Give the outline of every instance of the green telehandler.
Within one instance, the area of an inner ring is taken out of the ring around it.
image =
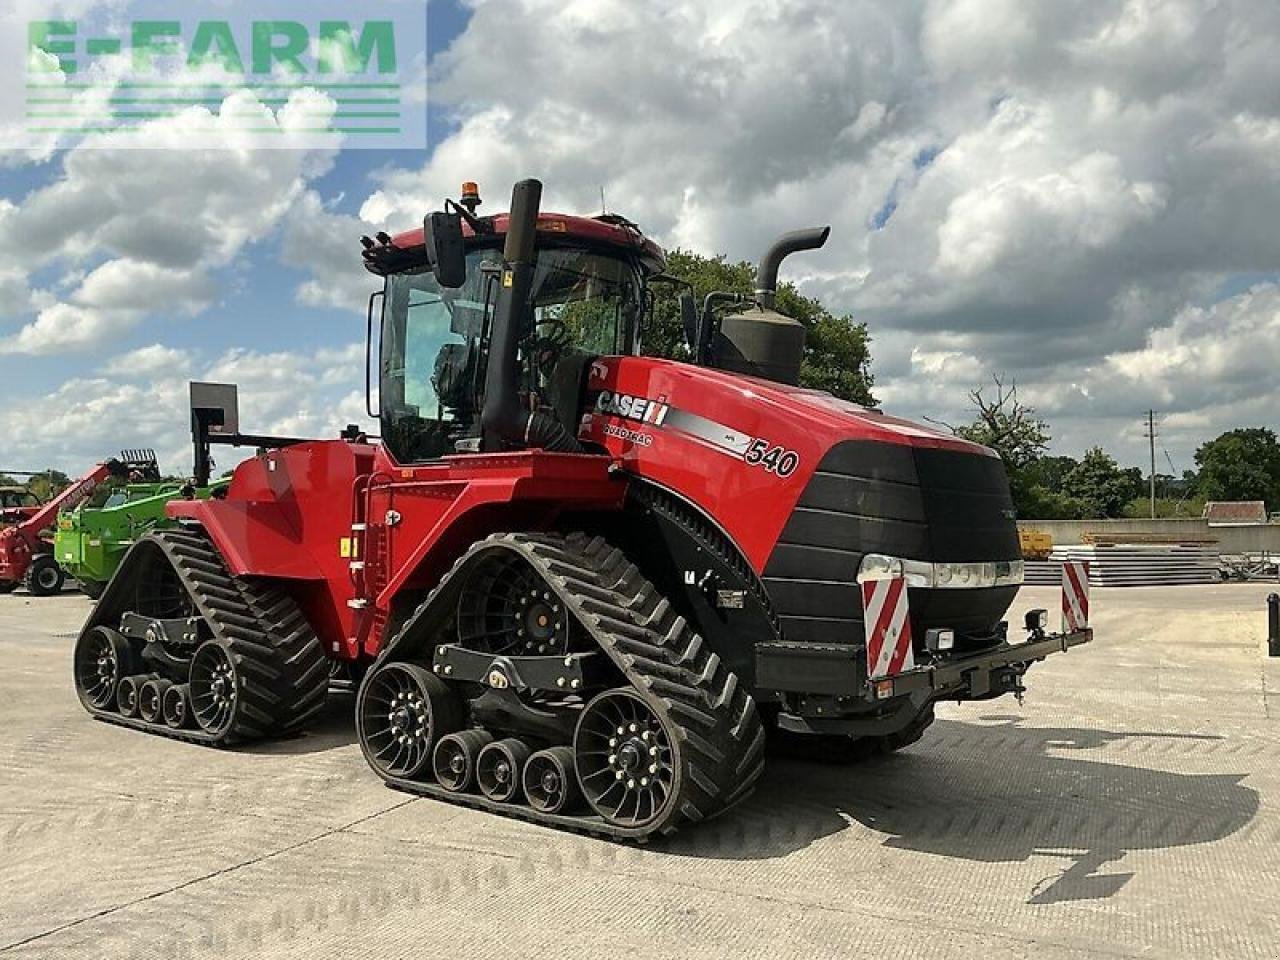
[[[100,506],[85,503],[59,515],[55,533],[54,556],[66,573],[77,580],[83,593],[95,599],[100,595],[127,551],[137,539],[148,532],[173,526],[175,522],[165,517],[165,504],[178,499],[205,499],[222,495],[230,482],[229,477],[199,488],[180,481],[131,484],[115,489]]]

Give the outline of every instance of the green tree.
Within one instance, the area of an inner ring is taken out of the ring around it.
[[[1207,500],[1263,500],[1273,507],[1280,503],[1280,445],[1274,432],[1266,428],[1243,428],[1229,431],[1201,446],[1195,453],[1195,460],[1200,469],[1197,481],[1197,492]]]
[[[785,282],[779,285],[776,302],[778,311],[801,322],[807,329],[806,350],[799,378],[802,386],[826,390],[840,398],[870,406],[876,403],[871,391],[874,379],[870,370],[870,338],[865,324],[830,313],[819,300],[801,295],[794,285]],[[747,262],[728,263],[724,256],[708,257],[676,249],[667,254],[667,273],[690,284],[699,308],[707,294],[718,291],[751,295],[754,289],[755,266]],[[643,352],[649,355],[688,360],[678,301],[681,289],[672,284],[654,284],[655,309],[643,333]]]
[[[71,484],[71,478],[61,471],[51,468],[32,477],[28,483],[28,488],[43,501],[47,501]]]
[[[1069,456],[1056,455],[1054,456],[1044,456],[1031,462],[1025,469],[1025,479],[1029,485],[1041,487],[1050,493],[1060,491],[1068,473],[1078,465],[1078,461]]]
[[[950,428],[955,434],[995,450],[1005,464],[1015,508],[1019,516],[1043,519],[1055,518],[1064,508],[1036,481],[1031,472],[1036,465],[1042,463],[1049,441],[1048,424],[1018,399],[1016,383],[1007,384],[997,375],[994,379],[994,397],[985,394],[981,386],[969,394],[978,415],[970,425]]]
[[[1089,517],[1113,518],[1122,516],[1126,506],[1135,496],[1135,484],[1141,484],[1141,471],[1136,468],[1129,470],[1120,469],[1114,458],[1097,446],[1087,451],[1079,464],[1066,475],[1063,482],[1063,494],[1085,504]]]

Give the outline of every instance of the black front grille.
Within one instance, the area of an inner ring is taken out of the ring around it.
[[[766,565],[763,580],[788,641],[859,643],[863,641],[861,595],[855,576],[866,553],[938,562],[1006,561],[1020,556],[1012,502],[1003,466],[997,458],[953,450],[920,448],[869,441],[846,441],[830,449],[797,503]],[[928,627],[945,626],[957,630],[961,648],[987,643],[1014,598],[1016,587],[973,590],[911,589],[912,633],[920,644]]]

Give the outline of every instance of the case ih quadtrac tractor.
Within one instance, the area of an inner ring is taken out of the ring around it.
[[[394,787],[546,823],[637,839],[720,813],[748,794],[763,769],[766,728],[857,739],[875,749],[897,749],[921,736],[937,699],[978,700],[1020,691],[1029,664],[1092,637],[1087,627],[1049,636],[1042,610],[1029,615],[1027,640],[1011,644],[1004,619],[1022,576],[1009,488],[999,459],[982,447],[796,386],[804,329],[772,310],[779,261],[790,252],[822,245],[826,230],[787,234],[761,262],[756,300],[729,317],[682,300],[693,363],[643,357],[637,349],[664,254],[626,220],[539,214],[540,183],[516,185],[509,216],[479,217],[474,186],[412,233],[365,240],[364,263],[385,285],[370,301],[370,327],[381,299],[379,444],[350,429],[341,440],[303,442],[239,437],[228,408],[193,401],[199,460],[213,441],[275,445],[237,467],[225,499],[170,504],[180,529],[151,533],[132,548],[92,614],[75,648],[75,680],[85,708],[102,719],[202,743],[221,744],[296,731],[320,710],[333,662],[367,666],[355,703],[359,742],[372,769]]]

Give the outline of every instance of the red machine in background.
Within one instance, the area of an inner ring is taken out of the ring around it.
[[[73,507],[83,501],[108,477],[115,476],[124,479],[149,480],[160,479],[154,451],[124,451],[120,460],[111,459],[99,464],[45,503],[21,508],[17,522],[0,530],[0,593],[9,593],[24,584],[33,596],[46,596],[61,592],[65,577],[54,556],[51,532],[59,512]]]
[[[0,486],[0,527],[16,524],[34,515],[42,505],[42,501],[25,486]],[[19,475],[35,475],[22,471],[14,471]],[[10,471],[0,471],[0,474],[9,475]]]
[[[1002,463],[989,449],[797,386],[805,329],[773,309],[778,266],[787,254],[823,245],[826,229],[785,234],[760,262],[755,298],[715,293],[698,310],[690,295],[680,298],[690,363],[640,356],[652,284],[664,281],[664,253],[627,220],[539,214],[540,183],[517,184],[510,214],[480,218],[474,184],[409,234],[364,239],[364,264],[385,283],[369,304],[370,345],[380,300],[378,444],[351,427],[340,440],[302,441],[239,435],[233,397],[193,384],[195,459],[206,473],[211,442],[265,447],[236,470],[225,499],[169,504],[182,529],[152,533],[133,546],[76,642],[74,673],[80,700],[96,718],[214,746],[299,730],[321,709],[334,663],[364,674],[356,701],[357,734],[370,767],[391,786],[538,821],[637,839],[720,813],[748,794],[763,769],[766,729],[853,740],[868,752],[899,749],[922,736],[938,699],[979,700],[1020,692],[1032,663],[1092,638],[1087,625],[1051,636],[1044,610],[1028,614],[1025,639],[1011,640],[1005,618],[1023,574],[1012,505]]]

